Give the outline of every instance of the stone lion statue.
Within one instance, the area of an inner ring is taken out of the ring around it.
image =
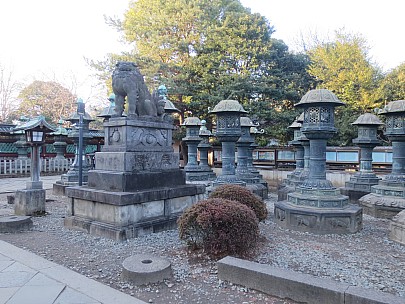
[[[154,117],[163,115],[164,109],[162,111],[162,104],[158,95],[155,93],[151,95],[137,66],[132,62],[119,61],[116,65],[116,67],[112,75],[112,86],[115,97],[115,108],[113,117],[121,117],[124,111],[125,101],[128,103],[128,118],[133,118],[139,116],[150,116]]]

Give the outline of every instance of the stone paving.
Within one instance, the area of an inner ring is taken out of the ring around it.
[[[44,259],[30,252],[21,249],[1,240],[0,242],[0,304],[109,304],[113,303],[128,304],[137,304],[146,303],[133,297],[93,280],[57,264]],[[9,178],[5,179],[0,179],[0,194],[5,195],[25,188],[27,178]],[[60,176],[46,176],[41,177],[44,189],[50,190],[54,182],[60,179]]]

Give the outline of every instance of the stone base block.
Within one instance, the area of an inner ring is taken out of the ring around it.
[[[70,216],[65,218],[64,223],[65,227],[79,230],[95,236],[99,236],[118,241],[124,241],[128,239],[138,237],[147,234],[155,233],[175,229],[177,226],[177,220],[178,216],[170,218],[165,217],[157,218],[153,220],[145,221],[134,224],[122,225],[124,226],[111,224],[77,216]]]
[[[190,172],[186,170],[185,171],[186,175],[186,179],[188,182],[203,181],[211,181],[216,179],[216,174],[212,171],[198,171]]]
[[[60,195],[64,196],[65,194],[65,188],[69,186],[65,185],[64,185],[60,183],[54,183],[53,186],[53,192],[51,192],[55,195]]]
[[[250,191],[263,199],[267,199],[268,197],[268,190],[267,186],[262,185],[264,184],[259,183],[249,184],[249,183],[245,185]]]
[[[359,199],[365,195],[369,194],[370,192],[371,191],[366,191],[356,190],[348,188],[340,188],[340,191],[342,195],[348,196],[349,200],[349,203],[358,205],[359,203]]]
[[[20,190],[16,191],[15,196],[15,215],[41,215],[45,213],[46,189],[30,189],[28,190]]]
[[[356,233],[362,229],[362,208],[354,205],[348,205],[344,208],[339,209],[325,208],[318,208],[303,206],[298,206],[284,201],[282,202],[276,202],[274,207],[275,221],[281,226],[285,228],[305,232],[310,232],[316,234],[343,234]]]
[[[168,170],[156,172],[148,172],[150,171],[135,173],[110,171],[94,170],[89,172],[88,185],[91,188],[110,191],[125,192],[137,191],[162,187],[174,187],[185,184],[185,175],[184,171],[178,169],[176,170]]]
[[[119,240],[123,240],[141,235],[175,228],[177,218],[184,210],[198,201],[204,199],[205,189],[205,185],[194,185],[188,184],[174,188],[161,188],[135,192],[113,192],[94,189],[86,187],[70,187],[66,189],[66,194],[70,199],[68,210],[69,217],[66,218],[65,223],[67,227],[75,228],[83,230],[91,234]]]
[[[390,223],[390,231],[389,238],[394,241],[399,243],[405,245],[405,210],[399,213],[394,217]]]
[[[371,193],[364,196],[359,199],[359,203],[363,208],[363,212],[374,217],[381,218],[390,219],[403,210],[405,210],[405,198],[401,197],[386,196],[374,193]]]

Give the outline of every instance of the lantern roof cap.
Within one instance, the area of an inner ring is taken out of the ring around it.
[[[287,128],[298,129],[302,127],[302,125],[297,119]]]
[[[330,91],[326,89],[315,89],[307,92],[295,106],[302,107],[308,106],[312,104],[332,104],[336,106],[346,105],[345,104],[339,100],[335,94]]]
[[[296,121],[299,123],[305,122],[304,121],[304,112],[303,112],[297,117]]]
[[[61,118],[58,122],[58,126],[56,131],[51,133],[51,135],[66,135],[67,137],[68,133],[67,129],[63,127],[64,120],[62,119]]]
[[[54,132],[58,129],[46,121],[44,116],[37,116],[39,117],[35,117],[24,123],[15,127],[13,131],[39,129],[46,133]]]
[[[356,121],[351,124],[353,125],[383,125],[383,124],[377,116],[371,113],[367,113],[360,115],[356,120]]]
[[[244,117],[240,117],[240,123],[241,127],[249,127],[258,126],[258,124],[253,123],[253,122],[249,117],[243,116]]]
[[[197,117],[187,117],[181,125],[186,126],[201,126],[202,124],[201,125],[201,120]]]
[[[380,110],[378,114],[380,114],[384,115],[389,113],[398,112],[405,112],[405,100],[395,100],[397,101],[392,101],[387,104],[382,110]]]
[[[232,112],[247,113],[247,111],[245,111],[242,105],[236,100],[222,100],[215,106],[213,110],[209,111],[212,113],[227,112]]]
[[[211,131],[207,129],[206,125],[206,121],[205,120],[201,120],[201,126],[199,132],[199,136],[210,136],[212,135]]]
[[[164,108],[165,112],[170,113],[176,113],[174,112],[180,113],[181,111],[175,107],[175,105],[170,100],[166,99],[165,100],[164,98],[165,102]]]

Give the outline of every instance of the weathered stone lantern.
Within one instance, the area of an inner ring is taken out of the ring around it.
[[[17,148],[18,160],[27,160],[28,158],[28,148],[29,146],[26,141],[26,136],[24,130],[21,130],[13,132],[14,134],[18,134],[19,138],[15,143],[14,141],[14,146]],[[19,120],[19,124],[17,126],[24,124],[30,119],[24,116],[21,116]]]
[[[209,144],[209,139],[212,135],[211,131],[208,130],[206,126],[206,122],[205,120],[201,120],[201,126],[199,132],[199,136],[202,140],[201,141],[198,145],[197,147],[199,152],[200,159],[199,166],[200,171],[202,175],[202,180],[207,181],[211,181],[215,179],[216,175],[213,171],[209,165],[208,160],[208,153],[209,151],[212,147],[210,143]]]
[[[184,121],[182,125],[186,127],[186,136],[182,140],[186,143],[188,150],[187,156],[188,158],[187,163],[184,168],[184,170],[186,173],[186,180],[189,181],[199,180],[198,175],[200,170],[197,159],[197,147],[199,143],[200,143],[202,139],[199,135],[200,125],[201,127],[201,122],[199,118],[195,117],[187,117]]]
[[[263,186],[262,189],[262,193],[260,196],[265,199],[268,198],[268,184],[263,178],[259,171],[253,164],[253,150],[259,146],[255,141],[255,136],[259,135],[260,134],[264,134],[264,130],[262,129],[260,130],[255,126],[252,127],[250,127],[250,136],[252,137],[253,141],[251,145],[249,146],[248,165],[249,170],[251,174],[259,179],[259,183]]]
[[[252,174],[248,167],[249,153],[249,148],[254,141],[250,133],[250,127],[258,127],[252,121],[249,117],[240,117],[241,133],[240,137],[236,143],[237,151],[237,162],[236,173],[240,179],[248,183],[258,183],[258,178]]]
[[[26,189],[17,191],[15,197],[15,214],[20,215],[34,215],[43,214],[45,211],[45,189],[43,189],[43,184],[40,180],[40,147],[45,143],[45,134],[57,130],[53,126],[46,122],[45,118],[42,116],[38,116],[19,126],[14,129],[16,131],[22,130],[25,132],[27,145],[31,146],[31,157],[30,180],[27,182]]]
[[[56,152],[56,156],[55,159],[61,160],[65,159],[64,155],[65,153],[67,144],[66,141],[68,134],[67,130],[62,126],[64,122],[61,118],[58,122],[58,127],[56,131],[51,133],[50,135],[53,135],[55,140],[53,144],[54,147]]]
[[[82,173],[82,182],[87,184],[88,178],[88,172],[91,167],[86,158],[85,154],[87,143],[92,137],[89,131],[89,126],[90,122],[94,120],[88,113],[80,114],[77,112],[75,112],[66,120],[71,122],[74,127],[69,134],[68,137],[73,139],[75,146],[75,158],[67,173],[62,175],[61,178],[60,184],[67,186],[78,185],[79,181],[79,177],[80,165],[79,155],[82,155],[81,163]],[[80,137],[80,133],[82,133],[83,139],[82,151],[79,151]],[[80,117],[82,114],[82,126],[80,126]],[[58,180],[57,184],[60,182]]]
[[[301,174],[302,179],[303,178],[306,178],[309,174],[310,153],[310,143],[308,138],[303,134],[301,130],[300,131],[301,136],[298,139],[301,143],[304,149],[304,168]],[[304,120],[304,113],[303,111],[297,119],[297,123],[300,123],[302,129],[302,124]]]
[[[278,201],[286,200],[288,193],[295,191],[296,186],[302,183],[301,175],[304,170],[304,148],[300,140],[302,135],[301,128],[302,124],[297,121],[297,119],[288,127],[294,131],[294,136],[293,140],[289,142],[289,146],[290,145],[294,146],[295,150],[295,154],[296,166],[294,171],[287,175],[287,179],[283,181],[277,192],[278,196]]]
[[[378,184],[371,187],[371,193],[364,196],[359,199],[359,203],[363,206],[365,213],[376,217],[387,218],[391,218],[401,211],[405,209],[405,100],[398,100],[387,103],[387,105],[379,114],[386,116],[385,131],[385,135],[392,141],[392,169],[391,173],[386,175]]]
[[[254,193],[263,198],[269,195],[266,187],[260,183],[260,178],[256,175],[251,172],[251,168],[249,168],[249,163],[252,159],[252,152],[250,149],[251,145],[255,142],[250,132],[250,128],[259,126],[253,122],[249,117],[240,117],[241,131],[241,135],[239,139],[236,143],[237,151],[237,161],[236,174],[238,178],[247,184],[246,186]]]
[[[371,186],[378,184],[379,179],[373,171],[372,168],[372,151],[380,142],[377,138],[377,130],[379,126],[383,124],[376,115],[369,113],[365,113],[357,118],[357,120],[351,124],[358,126],[358,137],[352,141],[361,148],[360,153],[360,166],[359,171],[352,176],[349,181],[345,183],[345,187],[341,189],[341,193],[348,196],[351,203],[358,203],[358,199],[371,192]]]
[[[236,143],[241,135],[241,131],[240,118],[241,114],[247,113],[239,103],[237,100],[221,100],[214,108],[211,112],[217,116],[216,132],[216,136],[222,144],[222,172],[213,183],[213,185],[228,184],[246,184],[235,175],[235,153]]]
[[[341,195],[339,189],[333,186],[331,182],[326,179],[326,141],[336,133],[336,129],[334,125],[334,107],[344,105],[332,92],[324,89],[318,89],[312,90],[305,94],[296,106],[304,109],[304,119],[301,131],[310,141],[310,169],[308,178],[301,185],[297,186],[296,191],[287,195],[287,201],[284,201],[275,203],[275,217],[278,224],[286,228],[315,233],[319,234],[336,233],[354,233],[358,231],[362,228],[362,208],[349,204],[347,196]]]

